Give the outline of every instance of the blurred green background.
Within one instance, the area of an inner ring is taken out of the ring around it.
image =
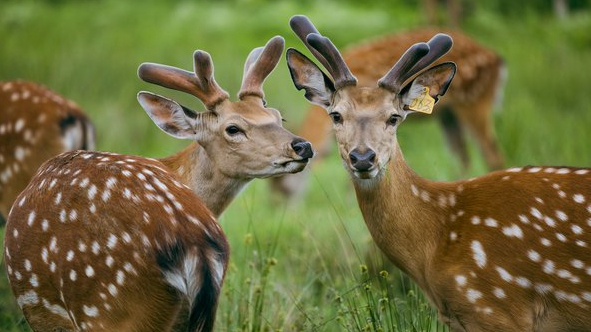
[[[200,48],[212,54],[217,82],[235,97],[241,82],[242,66],[248,53],[275,35],[285,36],[287,46],[303,49],[289,29],[288,20],[293,14],[305,14],[340,48],[363,40],[427,24],[423,1],[402,0],[394,1],[300,1],[236,0],[221,1],[3,0],[0,4],[0,80],[24,79],[39,82],[79,104],[95,122],[99,150],[156,157],[168,156],[189,144],[166,136],[149,119],[134,98],[139,90],[149,90],[170,96],[195,109],[203,108],[194,98],[142,83],[135,74],[139,63],[149,61],[190,69],[192,52]],[[217,327],[219,331],[404,331],[443,330],[434,320],[436,316],[413,286],[405,283],[397,272],[377,274],[380,269],[364,269],[371,259],[379,261],[357,207],[355,198],[337,155],[333,152],[326,162],[314,167],[306,196],[299,202],[288,204],[269,193],[266,181],[254,181],[219,219],[232,245],[232,258],[220,304]],[[460,29],[505,57],[509,72],[503,104],[494,116],[495,128],[508,166],[534,164],[591,166],[591,98],[589,78],[591,71],[591,0],[564,1],[569,13],[558,14],[551,0],[511,1],[463,0]],[[448,181],[459,177],[458,164],[444,144],[442,133],[435,120],[404,124],[399,131],[399,140],[408,162],[423,177]],[[298,127],[309,104],[292,85],[284,58],[264,86],[269,105],[281,110],[289,128]],[[0,331],[21,331],[27,329],[13,303],[3,272],[0,278]],[[486,173],[479,151],[471,144],[472,167],[469,176]],[[442,4],[435,12],[444,26],[448,19]]]

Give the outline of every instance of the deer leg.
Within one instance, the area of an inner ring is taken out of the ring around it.
[[[462,168],[462,173],[466,173],[467,169],[469,168],[470,164],[465,138],[460,121],[459,120],[450,107],[446,107],[439,110],[438,111],[440,123],[442,126],[446,140],[452,152],[460,161]]]
[[[503,168],[504,164],[504,159],[498,147],[496,136],[494,132],[494,128],[490,110],[491,108],[489,104],[483,102],[483,103],[472,105],[470,109],[463,110],[457,114],[461,114],[460,119],[462,123],[470,132],[476,140],[478,144],[489,170],[495,170]]]

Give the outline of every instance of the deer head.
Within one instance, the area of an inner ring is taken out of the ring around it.
[[[448,35],[438,34],[427,43],[418,43],[412,46],[391,69],[377,83],[375,87],[360,87],[339,52],[329,39],[319,34],[310,21],[305,16],[294,16],[290,23],[293,29],[319,62],[323,64],[331,77],[327,75],[306,56],[294,49],[287,49],[287,62],[296,88],[305,90],[305,97],[311,102],[325,108],[332,119],[340,154],[348,171],[357,179],[373,179],[382,174],[385,167],[397,152],[396,130],[409,113],[418,112],[430,113],[438,97],[445,94],[455,73],[456,67],[453,63],[444,63],[424,71],[431,64],[446,53],[451,48],[452,40]]]
[[[194,140],[204,148],[215,167],[227,177],[247,179],[268,177],[279,174],[299,172],[304,168],[313,154],[311,144],[282,128],[282,117],[276,109],[266,107],[262,86],[265,79],[276,66],[283,51],[284,41],[282,37],[276,36],[269,41],[266,46],[254,49],[246,61],[241,89],[238,94],[239,100],[235,102],[230,101],[228,93],[217,84],[214,78],[214,68],[210,55],[206,52],[198,50],[194,54],[194,72],[158,64],[144,63],[139,67],[138,74],[145,81],[169,88],[189,93],[201,100],[207,109],[203,112],[197,112],[164,97],[147,92],[139,92],[138,97],[139,102],[154,122],[166,133],[177,138]]]

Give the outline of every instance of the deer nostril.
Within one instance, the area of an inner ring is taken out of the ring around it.
[[[291,144],[291,146],[296,154],[301,157],[305,159],[308,159],[313,157],[313,152],[311,144],[309,142],[302,139],[295,139]]]
[[[370,149],[364,152],[363,153],[356,149],[350,152],[349,157],[351,164],[356,170],[361,171],[368,171],[374,165],[376,158],[376,153]]]

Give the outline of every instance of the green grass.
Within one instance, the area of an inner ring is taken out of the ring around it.
[[[38,1],[5,1],[0,4],[0,80],[20,78],[40,82],[80,104],[97,125],[99,150],[159,157],[171,154],[188,144],[169,137],[157,129],[137,103],[135,96],[139,90],[150,90],[173,97],[196,109],[203,109],[195,99],[142,83],[135,74],[140,62],[149,61],[190,68],[192,51],[203,48],[212,55],[216,68],[216,80],[234,96],[240,84],[243,62],[248,52],[277,34],[284,35],[288,46],[302,48],[287,25],[289,16],[305,13],[340,47],[370,37],[420,25],[423,20],[413,4],[398,4],[365,6],[329,1],[317,2],[261,1],[193,2],[185,1],[169,3],[155,1],[131,2],[109,0],[72,2],[52,6]],[[254,181],[219,219],[232,246],[231,262],[220,303],[217,326],[219,331],[444,331],[418,290],[396,272],[387,275],[372,267],[371,261],[380,261],[363,222],[347,177],[336,154],[332,153],[328,160],[312,169],[307,195],[302,202],[288,205],[272,197],[265,181]],[[588,12],[579,12],[565,23],[554,22],[551,17],[528,15],[519,20],[477,10],[465,22],[466,32],[503,55],[509,68],[509,78],[502,107],[495,115],[496,128],[508,165],[545,164],[591,166],[591,96],[588,92],[588,70],[591,66],[591,18]],[[399,140],[409,163],[419,174],[432,179],[455,179],[458,175],[458,165],[444,146],[442,133],[435,122],[423,121],[402,125]],[[293,87],[283,59],[264,87],[269,104],[281,110],[289,127],[296,128],[309,104]],[[25,331],[3,273],[0,277],[0,331]],[[485,173],[483,162],[472,144],[473,164],[469,176]]]

